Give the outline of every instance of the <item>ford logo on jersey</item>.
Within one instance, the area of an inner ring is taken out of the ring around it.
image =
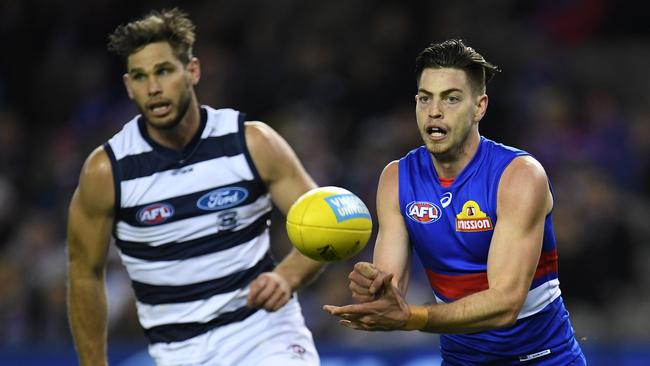
[[[159,224],[166,221],[173,216],[174,212],[173,206],[167,203],[155,203],[146,206],[141,209],[137,212],[137,219],[141,224],[148,225],[152,225]]]
[[[419,223],[426,224],[432,223],[436,221],[441,217],[442,213],[441,209],[433,203],[425,201],[413,201],[406,206],[406,212],[409,218]]]
[[[205,194],[197,201],[197,207],[204,210],[219,210],[232,207],[244,201],[248,197],[248,192],[245,188],[237,187],[229,187],[217,189]]]

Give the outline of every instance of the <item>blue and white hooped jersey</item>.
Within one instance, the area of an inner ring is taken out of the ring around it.
[[[413,150],[399,161],[399,204],[413,249],[421,259],[432,289],[438,302],[452,302],[468,295],[487,289],[487,259],[494,228],[497,224],[497,190],[502,173],[514,158],[528,154],[524,151],[509,147],[482,137],[474,157],[448,188],[441,185],[430,154],[424,146]],[[567,364],[581,354],[562,301],[558,278],[557,254],[551,214],[547,214],[545,221],[542,251],[528,295],[515,326],[470,334],[441,334],[441,346],[443,357],[447,363],[456,365],[492,363],[501,365],[526,363],[533,360],[550,365]]]
[[[112,164],[116,190],[116,213],[114,234],[121,259],[132,281],[140,323],[151,344],[183,342],[220,326],[241,321],[258,310],[245,307],[249,283],[260,273],[272,270],[275,264],[269,253],[269,229],[272,204],[269,195],[254,166],[245,143],[243,114],[231,109],[216,110],[202,105],[200,130],[192,141],[181,151],[171,150],[156,143],[147,134],[145,122],[138,115],[104,145]]]

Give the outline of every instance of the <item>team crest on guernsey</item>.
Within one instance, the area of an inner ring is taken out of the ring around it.
[[[137,212],[136,216],[139,223],[146,225],[153,225],[160,224],[168,220],[174,213],[174,209],[172,205],[167,203],[155,203],[146,206],[142,208]]]
[[[438,221],[442,215],[442,210],[435,204],[431,202],[425,201],[414,201],[407,204],[406,209],[407,216],[412,220],[419,223],[426,224],[432,223]]]
[[[480,209],[480,207],[476,201],[470,200],[463,205],[461,212],[456,215],[456,231],[463,232],[472,232],[493,230],[492,222],[490,217]]]

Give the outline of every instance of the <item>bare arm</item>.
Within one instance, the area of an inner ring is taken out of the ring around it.
[[[353,298],[362,304],[338,307],[329,305],[324,305],[323,309],[333,315],[337,315],[343,318],[340,323],[351,328],[365,330],[383,330],[402,329],[410,317],[410,310],[404,299],[404,295],[408,289],[410,269],[411,251],[408,233],[399,209],[399,176],[398,161],[394,161],[386,166],[380,178],[377,194],[377,211],[379,223],[379,230],[375,246],[373,264],[363,262],[357,263],[349,276],[351,289]]]
[[[386,166],[380,178],[376,199],[379,228],[374,250],[373,264],[363,262],[357,263],[349,276],[351,289],[353,298],[360,302],[374,301],[379,290],[383,288],[383,283],[387,274],[393,274],[392,281],[404,295],[408,289],[411,259],[411,253],[408,235],[399,207],[398,182],[398,161],[393,161]]]
[[[384,282],[385,292],[379,299],[368,303],[338,307],[329,307],[328,311],[343,318],[343,324],[356,329],[374,330],[383,329],[415,329],[439,333],[468,333],[508,326],[514,323],[525,300],[540,256],[545,216],[552,208],[552,200],[545,173],[540,164],[530,157],[521,157],[514,160],[504,172],[499,185],[497,210],[498,220],[492,240],[488,256],[487,273],[489,288],[448,304],[437,304],[425,306],[410,306],[405,304],[402,294],[398,289]],[[418,326],[411,328],[409,319],[413,319],[413,314],[424,315],[424,322],[417,321]]]
[[[304,193],[317,186],[307,173],[292,149],[280,135],[264,123],[258,122],[246,122],[246,135],[247,145],[260,176],[266,183],[274,203],[285,216],[294,202]],[[322,263],[307,258],[293,248],[289,254],[280,262],[273,272],[260,275],[251,285],[251,292],[249,296],[249,305],[263,307],[268,310],[276,310],[283,306],[289,299],[292,292],[307,283],[318,274],[323,267]]]
[[[77,353],[81,365],[107,365],[106,347],[107,337],[107,308],[105,288],[105,266],[109,241],[109,237],[113,222],[114,192],[112,173],[109,158],[101,146],[91,154],[85,163],[80,176],[80,181],[70,204],[67,229],[68,233],[68,314]]]

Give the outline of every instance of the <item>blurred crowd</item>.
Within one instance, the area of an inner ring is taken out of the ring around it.
[[[609,0],[516,1],[470,1],[464,2],[337,0],[310,2],[294,0],[195,1],[191,2],[89,0],[78,6],[63,0],[0,1],[0,38],[4,47],[0,61],[0,325],[0,346],[71,343],[65,308],[66,255],[65,250],[67,208],[85,158],[137,112],[127,97],[120,79],[125,66],[105,49],[106,37],[115,27],[154,9],[179,5],[198,24],[195,55],[200,59],[203,73],[197,92],[200,103],[246,111],[250,120],[264,120],[288,140],[319,185],[340,185],[358,194],[374,212],[376,185],[383,166],[421,144],[414,118],[414,58],[429,42],[461,37],[504,71],[488,85],[489,109],[479,128],[484,136],[528,150],[544,164],[557,197],[553,215],[560,259],[560,284],[580,342],[650,342],[650,94],[645,92],[650,82],[650,30],[634,7]],[[318,343],[355,344],[375,339],[378,343],[438,343],[435,335],[411,334],[397,337],[384,333],[363,334],[347,330],[321,310],[321,305],[349,303],[347,275],[355,261],[372,259],[372,241],[356,259],[331,265],[311,286],[299,292],[304,313]],[[130,283],[113,248],[108,271],[110,338],[113,342],[143,343],[145,339],[137,324]],[[422,303],[434,300],[418,262],[414,265],[409,299]],[[289,249],[282,216],[275,213],[273,234],[276,257],[282,257]]]

